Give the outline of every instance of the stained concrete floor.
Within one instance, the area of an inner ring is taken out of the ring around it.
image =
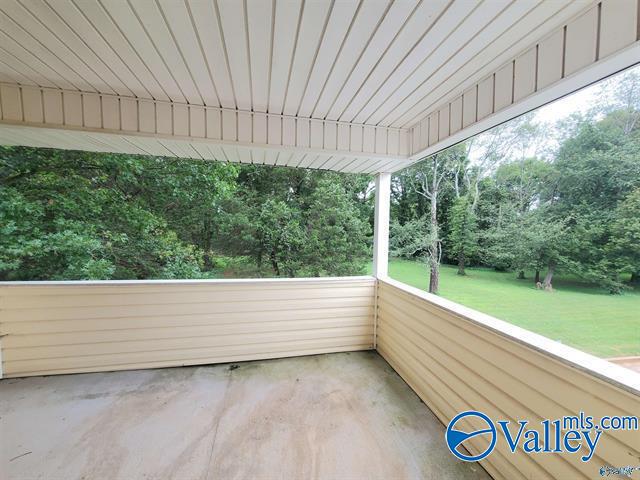
[[[444,442],[444,427],[385,361],[373,351],[207,366],[0,380],[0,477],[7,479],[178,479],[182,480],[201,479],[489,479],[481,466],[457,461],[448,451]]]

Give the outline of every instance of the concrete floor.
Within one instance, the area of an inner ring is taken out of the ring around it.
[[[458,461],[446,450],[443,425],[375,351],[207,366],[0,380],[0,476],[4,479],[184,479],[439,479],[489,479],[481,466]]]

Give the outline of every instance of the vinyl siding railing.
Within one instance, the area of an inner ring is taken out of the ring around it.
[[[605,415],[640,415],[640,377],[625,369],[504,322],[389,279],[377,280],[371,277],[344,278],[186,281],[5,283],[0,285],[0,347],[4,377],[135,369],[228,362],[370,349],[375,347],[445,425],[462,410],[479,410],[496,420],[527,420],[533,425],[583,411],[597,419]],[[581,462],[578,454],[511,454],[504,439],[499,439],[495,451],[481,463],[495,479],[564,478],[595,478],[601,465],[622,466],[640,464],[640,436],[637,431],[605,431],[591,462]],[[473,454],[485,447],[483,436],[464,443]]]
[[[38,282],[6,283],[0,285],[0,342],[4,377],[119,370],[228,362],[369,349],[373,348],[375,279],[371,277],[346,277],[340,278],[185,281],[93,282]]]
[[[559,419],[566,415],[578,415],[581,410],[598,420],[605,415],[640,415],[640,377],[617,366],[488,316],[389,279],[379,281],[377,291],[377,349],[423,400],[445,425],[458,413],[468,410],[482,411],[494,420],[529,420],[532,427],[541,429],[540,421]],[[640,433],[636,431],[605,431],[590,462],[582,462],[577,454],[537,454],[511,453],[504,438],[498,440],[496,449],[481,463],[495,479],[599,478],[599,468],[604,465],[617,466],[640,465]],[[486,439],[482,436],[464,442],[473,455],[485,450]]]

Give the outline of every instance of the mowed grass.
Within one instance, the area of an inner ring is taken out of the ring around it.
[[[457,267],[442,265],[439,295],[443,297],[603,358],[640,355],[640,289],[626,291],[621,295],[610,295],[599,288],[559,276],[554,279],[554,292],[547,292],[535,289],[531,274],[524,280],[517,280],[514,272],[502,272],[481,268],[468,268],[466,277],[457,275]],[[392,278],[424,290],[428,289],[428,272],[424,263],[404,260],[391,260],[388,273]]]

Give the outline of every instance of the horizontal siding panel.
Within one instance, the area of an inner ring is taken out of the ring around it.
[[[378,337],[377,350],[388,362],[394,369],[422,399],[432,412],[446,424],[443,419],[452,418],[457,414],[467,408],[461,403],[458,407],[450,404],[451,399],[445,397],[447,388],[439,390],[424,380],[427,376],[405,351],[402,346],[395,345],[390,338]],[[512,465],[499,450],[495,450],[491,457],[491,463],[484,462],[483,466],[494,479],[524,480],[527,478]],[[473,455],[479,454],[481,450],[476,447],[482,440],[473,442],[467,441],[464,446]]]
[[[450,378],[439,378],[432,372],[433,366],[429,367],[425,364],[426,360],[421,360],[417,357],[415,352],[406,341],[406,337],[399,339],[399,334],[387,333],[382,335],[383,340],[380,341],[379,348],[382,352],[386,351],[395,353],[395,358],[398,363],[412,365],[404,372],[410,372],[410,378],[416,383],[421,384],[423,391],[432,392],[438,392],[441,404],[441,410],[448,418],[452,418],[458,413],[469,409],[477,397],[465,389],[463,394],[457,383]],[[518,472],[526,471],[530,474],[530,478],[548,478],[549,476],[544,470],[535,467],[531,460],[523,455],[514,456],[515,460],[512,470]],[[487,447],[486,440],[481,437],[473,441],[465,442],[465,446],[473,455],[482,451]],[[495,409],[486,408],[482,411],[493,418],[497,418]],[[497,455],[505,457],[507,453],[496,449],[492,454],[492,458]],[[519,473],[508,478],[528,478]],[[472,423],[470,428],[481,427]],[[416,379],[423,379],[420,383],[416,382]],[[431,404],[426,402],[431,409]]]
[[[41,359],[54,362],[62,358],[99,355],[119,355],[125,353],[162,351],[168,354],[172,351],[181,351],[199,348],[235,346],[250,348],[254,345],[271,344],[277,344],[290,341],[335,338],[343,336],[373,335],[373,325],[367,325],[349,326],[343,325],[335,328],[318,328],[292,329],[285,326],[283,330],[260,332],[255,328],[253,332],[227,333],[229,328],[216,327],[217,332],[212,332],[208,335],[198,336],[186,336],[180,331],[173,337],[166,337],[152,331],[147,331],[148,337],[140,340],[125,336],[113,342],[85,343],[68,344],[48,346],[30,346],[22,348],[3,348],[3,360],[10,364],[16,361]]]
[[[162,305],[192,303],[223,303],[245,301],[248,293],[240,289],[218,291],[214,288],[197,292],[184,291],[180,292],[164,292],[160,289],[154,292],[142,293],[129,292],[120,294],[83,295],[79,296],[60,295],[36,296],[31,297],[19,296],[7,298],[3,305],[3,309],[10,310],[19,310],[28,316],[29,311],[43,308],[88,307],[149,305]],[[332,298],[361,297],[369,297],[372,293],[372,286],[331,288],[316,287],[314,288],[303,288],[292,290],[282,289],[268,290],[264,289],[251,291],[251,300],[256,302],[261,301]]]
[[[44,296],[110,294],[119,295],[133,292],[138,293],[152,293],[171,285],[171,292],[184,292],[203,291],[209,288],[214,288],[218,291],[231,291],[240,289],[247,291],[287,289],[294,284],[296,290],[321,286],[325,288],[341,288],[345,286],[373,286],[371,277],[361,276],[359,277],[329,277],[294,279],[268,279],[192,280],[102,281],[4,282],[0,284],[0,301],[4,301],[2,297],[9,297],[3,292],[11,290],[10,296],[17,296],[21,295],[31,297],[35,295]]]
[[[483,404],[483,412],[494,418],[499,418],[516,422],[520,419],[525,418],[536,424],[547,418],[541,409],[551,412],[559,417],[563,415],[572,415],[573,412],[555,403],[553,399],[544,396],[537,390],[530,388],[527,383],[519,379],[509,377],[478,355],[471,355],[463,350],[455,348],[457,342],[442,340],[437,342],[433,330],[423,329],[416,323],[400,320],[391,327],[381,323],[378,330],[378,335],[394,337],[408,350],[414,352],[416,358],[425,358],[430,369],[439,380],[444,382],[456,392],[466,392],[464,399],[469,410],[474,405]],[[624,444],[614,439],[615,432],[607,432],[608,441],[600,444],[592,460],[598,463],[603,463],[599,455],[608,454],[609,460],[624,461]],[[580,470],[585,476],[589,473],[581,462],[572,467],[558,455],[549,459],[558,478],[574,477]],[[544,474],[536,465],[517,465],[519,470],[535,470],[535,479]],[[486,380],[487,377],[500,379],[500,390]],[[426,343],[431,345],[431,340],[434,344],[429,350],[420,347]],[[591,414],[593,410],[585,406],[583,409]],[[518,412],[519,417],[514,416],[511,412]],[[452,393],[448,393],[446,397],[451,398]],[[459,338],[459,344],[463,343],[463,339]]]
[[[241,357],[248,360],[266,358],[277,352],[301,352],[307,354],[336,347],[341,350],[373,348],[373,307],[375,280],[369,276],[337,279],[265,280],[196,282],[192,283],[168,282],[91,283],[13,284],[0,286],[0,306],[4,312],[0,324],[4,376],[22,376],[35,374],[141,368],[145,365],[172,365],[197,364],[199,359],[230,361]]]
[[[557,374],[559,362],[536,352],[533,356],[531,351],[516,343],[505,341],[501,335],[473,325],[464,319],[450,314],[430,304],[422,310],[412,304],[413,300],[400,303],[395,298],[389,300],[389,305],[397,305],[404,313],[418,318],[428,315],[429,322],[436,330],[445,332],[449,338],[453,338],[461,344],[477,352],[484,351],[480,356],[497,368],[495,374],[505,381],[511,378],[521,380],[523,372],[527,370],[525,390],[516,392],[536,399],[534,392],[545,392],[549,390],[554,392],[552,406],[548,411],[536,410],[543,418],[551,410],[555,413],[569,414],[581,409],[588,410],[595,415],[606,415],[612,409],[620,410],[628,402],[629,394],[618,389],[612,389],[611,385],[578,370],[571,370],[573,375],[566,375],[566,371],[560,370],[561,374]],[[474,364],[470,367],[475,370],[475,374],[482,375],[485,370]],[[534,360],[540,369],[529,369],[530,365]],[[543,405],[542,400],[536,401],[537,406]],[[633,414],[631,410],[624,410],[625,414]],[[384,316],[380,321],[382,325]]]
[[[131,317],[132,313],[142,316],[150,316],[155,315],[162,316],[173,315],[217,313],[231,313],[238,312],[251,313],[272,312],[314,308],[319,309],[340,307],[349,307],[366,306],[370,304],[370,297],[346,297],[342,298],[280,300],[225,302],[209,302],[159,305],[155,304],[108,306],[98,308],[90,307],[66,307],[50,309],[43,308],[35,309],[26,312],[22,310],[8,310],[3,313],[3,322],[61,320],[90,318],[103,319]]]
[[[139,327],[116,329],[88,331],[59,332],[26,334],[15,334],[5,337],[2,345],[6,352],[12,349],[31,349],[35,347],[77,345],[164,339],[189,338],[209,336],[217,336],[274,332],[281,332],[317,329],[327,329],[345,327],[364,327],[371,328],[368,316],[311,319],[301,318],[282,321],[273,321],[263,322],[253,319],[249,322],[208,324],[204,325],[182,325],[177,330],[175,326],[163,327],[155,326],[144,328]]]
[[[558,375],[554,373],[559,365],[564,365],[546,355],[535,353],[534,358],[530,350],[513,341],[505,341],[503,336],[472,324],[466,319],[442,309],[437,306],[412,297],[409,293],[398,292],[386,301],[393,305],[398,305],[397,301],[405,299],[400,308],[421,317],[428,315],[429,321],[441,328],[449,329],[449,335],[465,341],[483,345],[491,354],[488,358],[503,371],[519,379],[522,372],[534,359],[542,369],[528,372],[527,383],[541,392],[551,386],[571,412],[582,406],[603,411],[612,406],[622,404],[629,394],[620,390],[612,390],[610,385],[581,371],[575,370],[573,376]],[[572,394],[577,387],[591,394],[585,399],[575,398]],[[597,398],[599,403],[593,403]]]
[[[481,410],[494,419],[528,419],[535,423],[546,418],[554,419],[584,411],[597,418],[607,415],[636,415],[640,408],[640,398],[584,371],[572,367],[546,354],[476,323],[472,320],[389,283],[379,281],[378,301],[377,349],[412,387],[445,424],[457,413],[469,409]],[[545,478],[593,478],[601,464],[624,464],[625,460],[640,454],[640,440],[634,431],[606,431],[591,462],[585,463],[574,455],[557,455],[535,456],[513,455],[499,443],[497,449],[485,462],[485,467],[497,478]],[[483,444],[472,440],[470,450],[481,451]]]
[[[14,336],[23,335],[35,335],[57,333],[80,332],[100,332],[112,330],[139,328],[169,328],[179,326],[219,325],[276,321],[325,319],[329,320],[335,318],[356,318],[373,315],[373,307],[368,305],[353,307],[340,307],[316,309],[300,309],[276,311],[240,312],[212,312],[201,314],[140,316],[136,315],[127,317],[103,319],[91,319],[85,318],[65,320],[26,321],[10,322],[4,322],[4,330],[12,330]],[[4,341],[5,346],[11,337],[6,337]]]
[[[87,373],[136,369],[164,368],[178,366],[188,366],[247,361],[259,359],[269,359],[321,354],[366,350],[371,349],[370,343],[366,342],[361,344],[349,344],[345,346],[330,345],[325,347],[321,346],[309,348],[305,345],[291,345],[289,350],[275,349],[257,354],[253,352],[249,353],[218,352],[218,356],[150,361],[136,361],[135,367],[121,364],[102,364],[83,367],[73,366],[69,368],[55,369],[29,370],[27,374],[14,374],[13,377],[46,375],[60,374]]]
[[[336,351],[357,351],[371,348],[371,335],[352,337],[348,336],[274,343],[268,344],[239,345],[186,349],[168,352],[164,351],[140,352],[127,353],[119,355],[91,355],[80,357],[70,357],[53,360],[30,360],[10,362],[6,377],[21,377],[42,374],[52,374],[59,371],[74,373],[80,370],[94,372],[147,368],[142,366],[155,362],[162,363],[165,367],[238,361],[239,356],[245,361],[292,356],[289,352],[296,352],[296,355],[306,355]]]

